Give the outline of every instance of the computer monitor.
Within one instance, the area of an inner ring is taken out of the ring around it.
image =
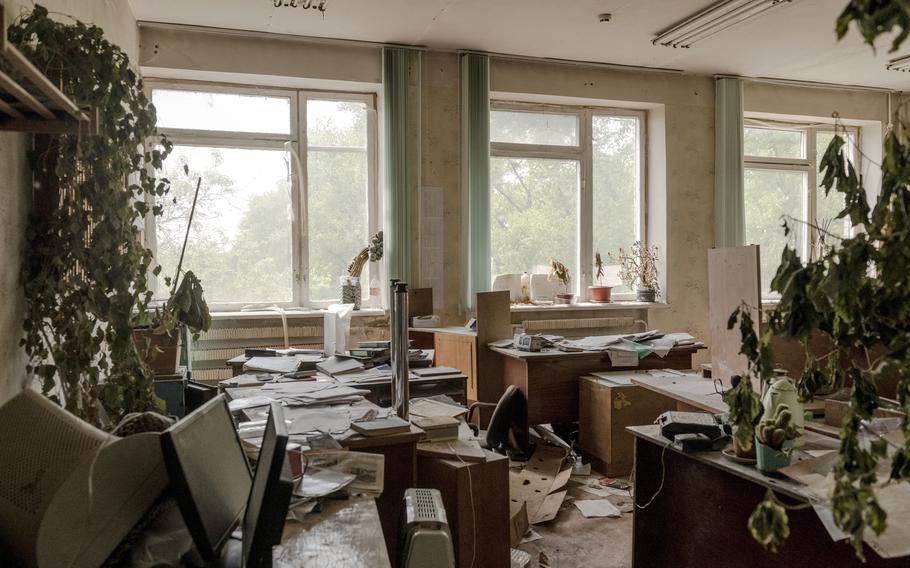
[[[172,488],[185,522],[200,554],[206,562],[216,560],[223,545],[237,525],[249,497],[251,486],[251,474],[224,395],[220,395],[207,402],[163,433],[161,440],[162,449]]]
[[[253,482],[244,516],[242,545],[244,564],[244,568],[266,568],[271,566],[272,547],[280,543],[284,525],[293,489],[293,478],[287,456],[288,433],[283,410],[280,402],[274,401],[270,405],[270,411],[265,430]]]

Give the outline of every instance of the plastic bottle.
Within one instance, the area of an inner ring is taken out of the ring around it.
[[[377,276],[373,276],[370,282],[370,308],[377,309],[381,309],[381,289],[380,291],[381,284]]]

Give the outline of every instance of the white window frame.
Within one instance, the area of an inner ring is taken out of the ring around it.
[[[576,288],[575,292],[581,300],[587,301],[587,288],[593,284],[593,264],[594,258],[593,231],[595,220],[593,214],[593,158],[592,122],[594,117],[636,117],[639,121],[639,187],[636,196],[639,215],[636,220],[636,240],[642,240],[647,246],[647,153],[647,112],[632,109],[594,106],[583,106],[491,100],[490,111],[505,111],[544,114],[574,115],[578,123],[577,145],[557,145],[490,142],[490,156],[500,158],[527,158],[573,160],[579,162],[578,256],[576,260],[581,276],[574,278]],[[613,294],[614,301],[635,301],[636,293],[631,292]]]
[[[368,213],[368,234],[373,235],[380,229],[383,216],[378,184],[378,150],[377,95],[373,93],[359,93],[262,87],[203,82],[146,80],[146,90],[150,100],[152,91],[158,89],[191,91],[288,98],[290,102],[290,134],[220,131],[159,127],[157,133],[166,135],[174,145],[216,147],[246,149],[285,149],[288,142],[300,161],[291,160],[292,209],[294,213],[292,225],[292,300],[288,302],[236,303],[209,303],[211,311],[236,311],[242,308],[277,306],[285,308],[324,308],[339,300],[315,301],[310,299],[308,282],[309,260],[308,212],[306,208],[308,194],[307,157],[309,148],[307,141],[306,109],[308,100],[344,101],[365,103],[367,111]],[[154,215],[148,214],[145,225],[146,243],[153,253],[158,254]],[[360,148],[314,146],[313,150],[342,151],[365,151]],[[369,264],[372,275],[382,269],[379,262]],[[156,277],[153,286],[157,298],[159,282]],[[369,282],[362,288],[368,292]],[[299,162],[302,171],[297,171]]]
[[[861,146],[861,129],[857,127],[813,124],[811,125],[792,122],[777,122],[769,123],[765,120],[744,118],[744,128],[750,128],[797,132],[801,133],[803,158],[785,158],[743,155],[744,169],[763,170],[782,170],[803,172],[807,173],[802,196],[804,218],[813,223],[817,215],[817,189],[819,181],[819,165],[815,151],[818,133],[842,133],[844,128],[853,139],[854,155]],[[802,248],[798,252],[802,259],[815,260],[817,256],[819,233],[804,222],[793,228],[801,232]],[[852,236],[859,228],[851,226],[848,236]],[[777,294],[767,294],[763,291],[763,297],[776,298]]]

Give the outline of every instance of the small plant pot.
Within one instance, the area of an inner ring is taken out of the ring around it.
[[[612,287],[608,286],[590,286],[589,289],[591,302],[596,303],[611,303],[611,297]]]
[[[763,444],[756,437],[755,442],[757,468],[764,473],[775,473],[780,469],[789,466],[791,462],[791,451],[793,447],[793,440],[785,441],[782,449],[778,450]]]
[[[654,289],[640,288],[636,291],[637,301],[642,302],[648,302],[652,303],[656,301],[656,292]]]
[[[153,328],[133,328],[133,341],[141,358],[155,375],[170,375],[175,373],[179,362],[180,346],[180,333],[174,330],[170,335],[163,333],[154,333]]]
[[[575,294],[567,293],[557,293],[555,296],[555,303],[560,304],[572,304],[573,299]]]

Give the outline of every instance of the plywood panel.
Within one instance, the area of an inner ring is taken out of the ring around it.
[[[497,402],[504,391],[502,376],[502,360],[500,356],[490,350],[487,346],[490,342],[512,337],[509,291],[496,291],[477,293],[477,347],[476,358],[477,400],[488,402]]]
[[[752,308],[752,316],[757,334],[759,333],[761,300],[759,250],[757,245],[750,246],[714,249],[708,250],[709,286],[709,325],[711,338],[712,376],[721,379],[725,384],[729,384],[729,377],[738,374],[745,374],[747,369],[747,359],[740,354],[741,338],[738,328],[729,331],[726,326],[730,316],[736,308],[744,302]]]

